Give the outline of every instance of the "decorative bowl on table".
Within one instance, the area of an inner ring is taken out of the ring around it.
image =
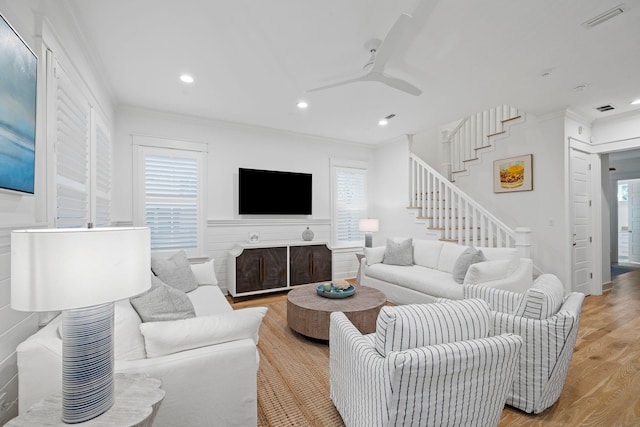
[[[317,285],[316,290],[319,295],[326,298],[333,298],[335,299],[346,298],[354,295],[356,290],[354,286],[350,285],[346,288],[338,288],[332,283],[330,283],[329,286],[322,285],[324,284]]]

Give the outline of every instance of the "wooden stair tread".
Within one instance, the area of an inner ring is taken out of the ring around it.
[[[477,160],[479,160],[479,158],[477,157],[473,158],[463,160],[463,162],[469,162]]]
[[[520,115],[516,116],[502,120],[501,122],[504,123],[506,123],[510,121],[516,120],[522,117],[523,116]]]
[[[466,172],[466,168],[465,170],[459,170],[453,171],[450,173],[459,173]]]
[[[449,227],[450,230],[473,230],[474,228],[475,227]],[[444,230],[447,228],[443,227],[427,227],[427,229],[432,230]],[[476,226],[475,229],[479,230],[481,228]]]
[[[480,150],[492,147],[492,145],[485,145],[483,146],[482,146],[474,148],[474,150]]]
[[[506,133],[506,131],[502,130],[504,131],[494,133],[492,134],[487,135],[487,137],[491,137]]]

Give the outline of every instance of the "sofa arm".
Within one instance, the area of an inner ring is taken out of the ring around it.
[[[128,361],[115,361],[115,371],[122,373],[145,373],[162,381],[162,389],[166,391],[166,395],[155,419],[154,426],[203,425],[236,425],[241,426],[257,424],[257,381],[258,355],[255,343],[248,338],[147,359]]]
[[[482,266],[478,265],[484,263],[472,264],[469,268],[468,275],[474,272],[476,273],[476,280],[472,283],[468,283],[467,279],[464,284],[471,284],[479,285],[516,292],[523,293],[533,285],[533,267],[532,260],[527,258],[520,258],[518,266],[514,272],[508,276],[503,278],[497,279],[489,274],[483,277],[483,273],[478,271]]]
[[[362,335],[342,312],[332,312],[330,326],[330,395],[336,407],[340,413],[346,425],[383,425],[384,421],[381,417],[382,413],[386,413],[386,407],[387,397],[391,394],[389,379],[389,369],[385,369],[386,361],[375,349],[373,342],[368,338]],[[379,395],[372,397],[374,393]]]

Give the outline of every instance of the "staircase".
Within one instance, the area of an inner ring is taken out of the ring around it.
[[[455,175],[468,171],[473,161],[480,161],[481,151],[492,147],[496,138],[506,132],[505,124],[517,121],[523,116],[517,109],[507,106],[499,106],[462,120],[448,136],[447,141],[450,145],[450,159],[449,177],[443,176],[414,154],[410,155],[410,197],[409,210],[415,214],[416,221],[425,224],[428,233],[441,240],[476,247],[517,247],[522,257],[530,257],[530,229],[522,227],[511,229],[490,212],[453,184]]]
[[[501,105],[465,118],[449,134],[445,141],[449,146],[448,178],[453,182],[458,174],[468,173],[470,166],[475,162],[479,161],[483,151],[492,149],[497,138],[506,133],[506,125],[517,121],[524,116],[518,109],[505,105]]]

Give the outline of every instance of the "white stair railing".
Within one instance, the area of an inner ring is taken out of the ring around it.
[[[418,210],[418,218],[428,220],[430,229],[441,230],[441,240],[453,241],[464,245],[478,247],[518,247],[522,257],[530,257],[530,230],[526,228],[511,229],[443,176],[415,155],[411,153],[410,160],[410,208]]]
[[[504,126],[505,123],[521,118],[522,114],[516,108],[505,105],[501,105],[485,111],[475,114],[464,119],[449,133],[449,139],[445,142],[449,143],[451,170],[450,180],[455,180],[455,174],[466,172],[468,168],[467,163],[477,160],[479,151],[491,147],[491,138],[505,133]]]

